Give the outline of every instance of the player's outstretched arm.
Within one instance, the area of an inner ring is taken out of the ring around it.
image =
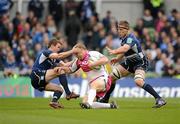
[[[60,61],[58,65],[59,67],[63,66],[67,66],[67,67],[71,65],[72,65],[73,61],[70,61],[65,63],[64,61]]]
[[[109,61],[107,57],[105,56],[104,56],[99,59],[99,60],[92,63],[89,63],[89,67],[91,68],[95,68],[96,66],[103,65],[107,64]]]
[[[126,44],[124,44],[124,45],[119,47],[119,48],[113,50],[108,47],[106,47],[106,48],[111,55],[123,54],[127,52],[130,48],[130,46]]]
[[[50,59],[62,59],[67,57],[73,54],[74,52],[73,48],[72,50],[66,51],[67,52],[55,53],[51,53],[49,56]]]

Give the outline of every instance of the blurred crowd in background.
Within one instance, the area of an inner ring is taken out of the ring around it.
[[[11,21],[8,12],[1,14],[0,19],[0,67],[1,77],[7,77],[16,75],[23,76],[27,76],[30,74],[32,66],[37,55],[44,49],[46,49],[49,42],[53,37],[59,38],[64,41],[64,51],[71,49],[78,41],[82,41],[87,46],[89,50],[95,50],[99,51],[110,58],[114,56],[110,56],[105,48],[107,46],[114,49],[120,46],[120,41],[117,32],[117,24],[119,19],[115,18],[112,12],[108,10],[104,18],[100,18],[97,12],[93,1],[89,0],[84,0],[79,2],[72,0],[60,1],[62,0],[49,0],[48,9],[50,13],[43,13],[44,6],[42,1],[38,0],[30,0],[28,4],[28,12],[27,16],[23,16],[20,12],[16,12],[15,16]],[[172,9],[169,16],[165,12],[165,8],[163,3],[157,5],[150,2],[152,0],[144,0],[144,9],[142,18],[137,18],[135,25],[131,25],[131,30],[137,37],[140,41],[144,50],[150,61],[150,65],[148,73],[152,76],[163,76],[178,77],[180,74],[180,12],[176,8]],[[9,9],[13,6],[13,2],[9,0]],[[70,61],[73,57],[69,57],[63,61]],[[46,14],[46,18],[42,19],[43,14]],[[80,73],[73,76],[82,76]]]

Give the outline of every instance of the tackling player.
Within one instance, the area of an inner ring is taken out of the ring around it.
[[[61,59],[70,56],[74,51],[72,50],[65,52],[58,53],[62,46],[62,42],[56,39],[52,39],[49,43],[48,48],[47,50],[42,51],[42,53],[38,55],[33,66],[32,71],[30,76],[31,80],[31,83],[34,88],[40,91],[54,91],[53,97],[52,100],[49,105],[54,108],[62,108],[63,106],[58,103],[58,101],[63,92],[63,90],[59,85],[51,83],[50,80],[55,79],[53,78],[59,77],[61,73],[56,72],[56,69],[54,68],[56,65],[55,61],[57,60],[55,59]],[[76,98],[80,96],[74,93],[72,94],[74,95],[70,95],[70,98]],[[62,86],[68,86],[66,85],[68,84],[64,85]],[[62,83],[66,83],[68,82],[64,82]]]
[[[126,21],[120,21],[118,25],[118,31],[121,41],[121,46],[117,49],[111,50],[113,49],[107,48],[109,53],[112,55],[117,55],[117,57],[112,59],[110,63],[114,64],[120,61],[124,58],[124,61],[117,65],[113,68],[112,77],[113,82],[114,82],[122,77],[129,75],[131,73],[135,74],[134,75],[134,80],[137,86],[141,87],[142,88],[153,96],[155,96],[154,97],[156,101],[154,108],[158,108],[166,104],[166,101],[162,99],[152,87],[152,86],[146,83],[145,82],[145,72],[147,71],[148,63],[147,57],[144,54],[141,47],[140,42],[131,32],[129,35],[129,23]],[[113,90],[113,87],[106,95],[102,100],[103,101],[107,101],[110,94]]]

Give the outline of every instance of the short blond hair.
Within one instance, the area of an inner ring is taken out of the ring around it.
[[[87,50],[86,46],[81,42],[78,42],[76,45],[75,44],[73,48],[78,48],[82,49]]]

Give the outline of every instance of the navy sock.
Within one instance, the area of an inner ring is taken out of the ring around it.
[[[155,100],[157,98],[161,98],[157,93],[152,87],[151,85],[145,83],[142,88],[153,96],[154,96]]]
[[[59,80],[65,91],[66,95],[70,95],[71,93],[70,89],[69,91],[68,82],[65,74],[64,74],[59,76]]]
[[[110,96],[113,91],[115,87],[115,83],[113,83],[110,88],[107,92],[103,98],[103,102],[104,102],[108,103],[109,101]]]
[[[52,102],[57,102],[61,96],[62,94],[63,93],[59,91],[55,91],[53,95]]]

